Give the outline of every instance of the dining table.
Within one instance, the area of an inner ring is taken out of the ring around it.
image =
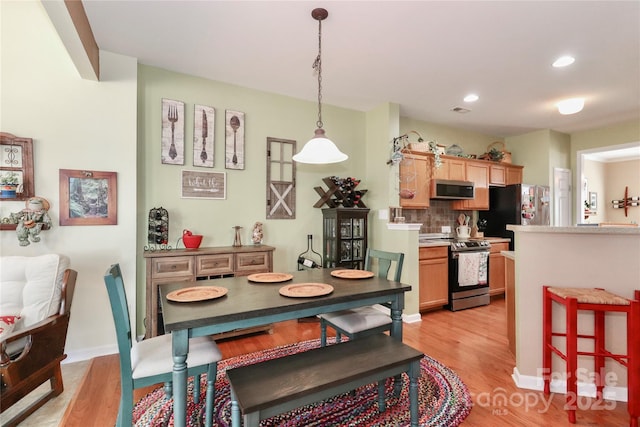
[[[310,317],[324,313],[377,304],[388,304],[392,321],[390,335],[396,339],[402,341],[402,316],[405,294],[412,286],[373,275],[369,277],[350,274],[339,274],[345,270],[317,268],[287,273],[265,273],[261,275],[239,276],[189,282],[164,283],[158,286],[165,333],[172,334],[174,413],[174,426],[184,427],[186,423],[187,389],[187,360],[189,338],[216,334],[289,320]],[[198,292],[200,287],[211,292]]]

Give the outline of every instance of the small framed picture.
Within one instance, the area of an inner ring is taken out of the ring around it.
[[[214,158],[215,116],[215,108],[196,104],[194,108],[193,154],[193,166],[214,168]]]
[[[182,170],[181,197],[184,198],[217,199],[226,199],[226,172],[210,172],[200,171]]]
[[[225,110],[225,168],[243,170],[245,167],[244,162],[245,146],[244,142],[245,130],[245,114],[241,112],[229,110]]]
[[[59,173],[60,203],[60,226],[75,225],[117,225],[117,191],[116,172],[110,172],[60,169]]]
[[[184,137],[185,131],[184,102],[167,99],[162,99],[162,119],[161,160],[163,164],[184,165]]]
[[[596,211],[597,209],[597,193],[595,192],[589,192],[589,198],[590,210],[592,211]]]

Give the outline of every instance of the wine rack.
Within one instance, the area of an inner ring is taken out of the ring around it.
[[[368,208],[361,199],[369,190],[355,190],[361,181],[353,177],[342,178],[336,176],[332,176],[321,179],[329,189],[325,191],[321,186],[313,187],[321,198],[313,206],[319,208],[326,204],[329,208],[346,207]]]
[[[623,208],[624,210],[625,217],[629,216],[628,215],[628,207],[636,207],[640,206],[640,197],[629,197],[628,192],[628,187],[625,187],[624,198],[620,200],[612,200],[612,207],[615,209]]]
[[[169,218],[168,211],[161,207],[159,208],[153,208],[149,211],[148,224],[148,246],[145,246],[145,250],[155,251],[156,250],[167,250],[171,249],[168,243]]]

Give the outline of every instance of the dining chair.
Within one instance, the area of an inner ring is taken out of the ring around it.
[[[363,336],[390,331],[392,322],[390,315],[373,306],[367,306],[358,308],[320,314],[321,340],[321,346],[326,346],[327,330],[328,325],[336,331],[336,342],[340,343],[343,335],[347,336],[350,340]],[[401,277],[403,264],[404,254],[389,252],[368,248],[366,253],[364,269],[373,272],[373,260],[377,260],[377,276],[387,279],[391,268],[395,261],[395,271],[392,278],[393,281],[399,282]]]
[[[119,264],[113,264],[107,271],[104,278],[109,297],[116,329],[120,363],[121,395],[116,427],[128,427],[132,425],[133,398],[133,390],[164,382],[167,398],[172,395],[172,377],[173,363],[171,334],[162,335],[146,339],[139,342],[132,340],[132,331],[123,279]],[[194,376],[194,400],[197,404],[200,399],[200,374],[207,373],[205,426],[211,427],[215,391],[214,386],[217,373],[217,363],[223,357],[214,340],[208,337],[189,338],[188,369],[188,376]]]

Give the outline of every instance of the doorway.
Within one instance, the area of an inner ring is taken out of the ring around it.
[[[554,199],[553,225],[562,227],[571,226],[571,172],[569,169],[559,168],[554,168],[554,187],[553,191]]]

